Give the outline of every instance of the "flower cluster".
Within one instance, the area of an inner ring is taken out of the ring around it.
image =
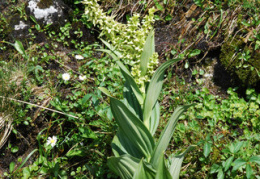
[[[148,81],[149,78],[153,72],[157,63],[159,58],[155,59],[156,54],[152,59],[154,60],[148,64],[149,68],[148,67],[147,75],[140,78],[140,59],[146,39],[148,33],[152,30],[154,21],[154,15],[155,9],[153,8],[149,9],[149,14],[144,17],[140,24],[140,18],[139,14],[134,14],[129,20],[127,24],[123,24],[116,21],[111,17],[106,15],[99,6],[96,0],[84,0],[82,4],[85,4],[85,14],[89,20],[95,25],[99,27],[101,31],[100,37],[105,36],[108,42],[112,44],[122,55],[122,60],[123,58],[125,64],[130,66],[133,72],[132,73],[137,83],[142,86],[144,82]]]
[[[140,65],[140,64],[133,66],[132,69],[131,73],[135,78],[136,83],[140,85],[140,90],[143,92],[145,92],[145,82],[149,81],[151,76],[153,75],[154,71],[154,70],[158,65],[159,61],[158,63],[158,53],[153,53],[152,57],[150,57],[147,70],[147,74],[143,76],[141,76]]]

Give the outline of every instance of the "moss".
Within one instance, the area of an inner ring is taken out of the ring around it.
[[[53,0],[40,0],[37,5],[39,8],[44,9],[48,8],[53,4]]]
[[[223,66],[229,71],[231,75],[235,78],[237,77],[240,82],[242,82],[241,86],[255,86],[257,82],[259,82],[260,79],[257,73],[258,70],[260,73],[260,52],[258,51],[254,51],[252,47],[245,43],[244,42],[243,40],[238,38],[234,38],[234,39],[227,40],[227,42],[223,44],[221,49],[220,60]],[[244,61],[240,59],[238,54],[243,51],[245,52],[249,49],[251,58],[247,61]],[[251,67],[255,67],[252,71]],[[238,68],[241,64],[242,62],[242,66]],[[244,66],[249,66],[247,67],[243,67]]]

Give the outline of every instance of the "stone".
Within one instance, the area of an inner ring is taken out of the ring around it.
[[[29,0],[28,3],[26,10],[27,14],[32,15],[36,20],[39,24],[44,25],[52,24],[54,26],[58,25],[61,26],[66,22],[69,16],[69,14],[71,11],[71,9],[60,0]]]

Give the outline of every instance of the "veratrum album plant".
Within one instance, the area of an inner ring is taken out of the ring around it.
[[[175,109],[165,128],[161,133],[159,139],[156,141],[154,135],[158,127],[160,115],[160,107],[158,99],[163,84],[164,72],[169,66],[179,61],[179,59],[170,60],[161,65],[156,71],[152,77],[144,93],[142,93],[128,70],[119,60],[118,56],[120,56],[117,51],[112,51],[113,48],[107,43],[105,44],[111,49],[110,54],[116,61],[126,81],[124,86],[123,93],[124,99],[122,100],[115,99],[105,88],[100,88],[101,91],[110,97],[110,104],[113,115],[119,127],[117,133],[112,142],[112,149],[115,156],[110,157],[108,160],[108,167],[123,179],[138,178],[146,179],[155,178],[166,179],[171,178],[175,179],[179,177],[182,162],[185,154],[193,148],[192,145],[181,154],[176,156],[172,156],[166,159],[164,154],[170,141],[179,118],[185,110],[191,106],[191,105],[180,106]],[[145,74],[149,58],[150,58],[153,53],[154,45],[154,33],[151,32],[146,41],[141,59],[141,74]],[[107,52],[109,50],[102,50]]]

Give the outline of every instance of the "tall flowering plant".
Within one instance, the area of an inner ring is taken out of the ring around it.
[[[136,82],[139,86],[144,86],[143,83],[149,81],[149,80],[158,64],[158,54],[153,51],[152,50],[153,54],[148,62],[148,68],[146,74],[141,74],[140,71],[141,62],[140,60],[147,36],[153,27],[154,19],[154,12],[157,11],[153,8],[149,9],[148,16],[147,14],[140,23],[140,15],[136,13],[129,20],[127,24],[123,24],[116,21],[111,16],[107,16],[105,12],[103,12],[98,3],[98,0],[83,0],[82,2],[85,6],[85,15],[90,22],[91,22],[101,30],[100,37],[106,39],[109,43],[115,47],[120,54],[120,58],[123,59],[123,63],[131,67],[131,73]]]
[[[128,70],[118,58],[119,55],[117,51],[111,52],[110,53],[116,61],[125,79],[125,83],[123,91],[124,100],[115,99],[105,88],[100,88],[101,91],[110,97],[110,104],[113,115],[119,127],[117,133],[112,142],[112,148],[114,155],[108,159],[108,165],[112,171],[113,171],[123,179],[138,178],[150,179],[151,178],[169,179],[171,178],[175,179],[179,178],[179,174],[184,155],[194,147],[192,145],[181,154],[176,156],[170,156],[166,160],[164,154],[170,141],[179,118],[185,110],[192,105],[186,105],[177,107],[171,116],[165,128],[161,133],[159,139],[155,140],[155,133],[159,124],[160,112],[160,107],[158,99],[163,84],[164,72],[169,66],[179,61],[179,59],[170,60],[161,65],[155,72],[149,82],[145,92],[142,92],[139,88],[131,74]],[[144,67],[140,68],[141,73],[146,73],[147,67],[147,62],[152,55],[151,51],[154,47],[154,38],[148,36],[147,41],[151,41],[151,43],[146,43],[142,56],[141,63]]]

